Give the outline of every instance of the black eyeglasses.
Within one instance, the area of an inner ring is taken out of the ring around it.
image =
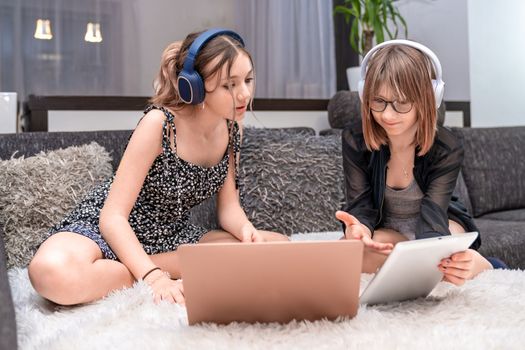
[[[412,102],[388,101],[384,100],[380,98],[376,98],[370,101],[370,107],[373,111],[378,112],[383,112],[386,108],[388,104],[391,104],[392,108],[398,113],[404,114],[409,112],[412,108],[413,104]]]

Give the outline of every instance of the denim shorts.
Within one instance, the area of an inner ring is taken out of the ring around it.
[[[497,258],[493,257],[486,257],[486,259],[490,262],[494,269],[508,269],[508,266],[501,260]]]
[[[88,238],[95,242],[99,247],[101,251],[104,259],[118,260],[116,254],[112,251],[108,244],[102,237],[98,229],[93,228],[89,225],[81,223],[75,223],[64,226],[56,231],[52,231],[50,235],[60,232],[71,232],[79,234]]]

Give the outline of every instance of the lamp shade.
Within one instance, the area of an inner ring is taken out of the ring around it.
[[[53,37],[53,33],[52,35],[50,20],[48,19],[42,19],[38,18],[36,22],[36,26],[34,36],[34,38],[38,39],[47,40],[51,40]]]
[[[95,23],[89,22],[87,25],[86,33],[84,39],[84,40],[88,42],[97,43],[102,42],[103,39],[101,34],[100,25],[99,23]]]

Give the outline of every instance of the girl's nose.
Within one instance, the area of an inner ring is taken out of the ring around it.
[[[391,103],[388,103],[385,109],[382,113],[383,120],[384,119],[394,119],[398,117],[398,114],[394,109]]]
[[[251,93],[249,89],[246,85],[247,84],[242,84],[242,86],[239,90],[238,94],[237,95],[238,100],[243,101],[244,101],[249,98]]]

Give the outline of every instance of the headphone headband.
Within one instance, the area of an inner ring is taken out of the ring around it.
[[[177,81],[180,99],[187,104],[198,104],[204,101],[205,92],[204,83],[200,75],[194,68],[195,60],[199,52],[205,45],[207,43],[214,38],[221,35],[227,35],[240,43],[244,48],[244,42],[240,35],[230,30],[226,29],[217,28],[207,30],[199,35],[191,44],[184,62],[182,71],[179,74]]]
[[[183,70],[189,72],[194,70],[195,59],[198,53],[205,44],[217,36],[222,35],[227,35],[240,42],[244,48],[244,42],[242,38],[236,33],[230,30],[218,28],[207,30],[199,35],[192,43],[189,48],[188,53],[183,66]]]
[[[395,45],[405,45],[417,49],[426,55],[430,60],[434,68],[436,75],[436,79],[432,79],[432,83],[436,102],[436,108],[439,108],[443,97],[445,84],[442,79],[442,68],[439,60],[433,51],[432,51],[427,47],[419,43],[413,41],[400,39],[386,41],[375,46],[366,54],[361,64],[361,78],[358,84],[358,90],[361,101],[363,100],[363,95],[368,62],[377,51],[383,47]]]

